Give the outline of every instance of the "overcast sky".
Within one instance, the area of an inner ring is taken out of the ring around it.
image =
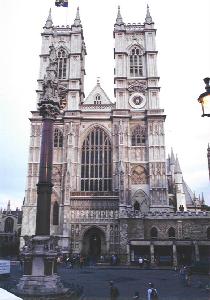
[[[29,124],[30,111],[36,109],[36,92],[39,69],[39,57],[41,46],[41,32],[51,6],[54,25],[61,25],[72,24],[76,14],[76,9],[79,5],[87,50],[86,63],[85,92],[86,97],[95,85],[97,76],[101,77],[101,84],[109,97],[113,100],[113,70],[114,66],[113,53],[114,44],[113,37],[113,28],[117,13],[117,6],[121,5],[121,13],[125,23],[143,23],[146,15],[146,5],[149,4],[151,14],[157,30],[158,70],[161,85],[160,103],[167,116],[165,126],[167,153],[173,148],[179,159],[184,178],[190,188],[198,194],[203,192],[207,203],[210,204],[210,191],[207,160],[207,146],[210,141],[210,118],[201,118],[201,110],[197,101],[198,96],[204,91],[203,77],[210,76],[210,0],[169,0],[130,0],[69,0],[69,8],[55,8],[53,0],[16,0],[0,1],[0,35],[1,39],[0,56],[0,100],[1,104],[0,115],[0,145],[1,149],[0,162],[0,207],[5,208],[10,198],[12,207],[21,206],[24,197],[29,141]]]

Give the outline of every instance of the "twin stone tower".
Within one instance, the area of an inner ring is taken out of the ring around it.
[[[52,174],[53,191],[51,201],[50,234],[58,237],[61,252],[88,256],[103,257],[115,254],[128,263],[135,261],[140,254],[150,256],[151,263],[155,262],[155,257],[168,254],[175,266],[190,246],[192,257],[199,259],[199,246],[197,240],[207,241],[209,217],[206,212],[198,212],[205,200],[194,195],[184,181],[178,159],[174,157],[173,150],[166,160],[164,127],[165,115],[159,104],[159,79],[157,71],[157,52],[155,44],[156,31],[148,6],[144,24],[124,24],[119,7],[114,28],[114,38],[115,42],[114,55],[115,62],[114,79],[114,98],[109,98],[101,86],[99,80],[87,98],[84,93],[85,61],[86,50],[82,26],[78,9],[74,23],[70,26],[54,26],[50,12],[43,30],[40,60],[40,69],[37,92],[38,96],[37,111],[32,111],[30,144],[26,193],[23,210],[22,236],[35,234],[37,196],[37,185],[38,180],[42,118],[39,114],[38,105],[49,60],[50,45],[55,47],[57,59],[57,74],[60,86],[59,97],[61,110],[54,124],[53,167]],[[198,226],[197,235],[193,233],[193,226]],[[186,239],[190,239],[190,244],[186,244]],[[196,242],[196,248],[192,242]]]

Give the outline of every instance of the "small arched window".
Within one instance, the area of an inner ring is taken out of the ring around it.
[[[140,209],[140,205],[138,201],[135,201],[134,205],[134,209],[135,211],[139,211]]]
[[[207,239],[210,239],[210,227],[208,227],[207,230]]]
[[[143,125],[139,125],[135,127],[132,132],[131,139],[131,145],[134,146],[138,146],[145,145],[146,141],[146,127]]]
[[[168,231],[168,238],[173,239],[171,238],[175,238],[175,229],[172,227],[170,227]]]
[[[133,77],[142,77],[143,75],[143,63],[141,50],[137,47],[133,47],[131,51],[129,56],[130,60],[130,76]]]
[[[56,128],[54,132],[54,147],[57,147],[55,148],[60,147],[58,148],[63,147],[63,136],[62,132],[58,129]]]
[[[153,227],[150,232],[150,235],[152,239],[157,239],[158,235],[158,232],[156,228],[154,227]]]
[[[101,97],[98,93],[95,98],[94,104],[99,105],[97,104],[101,104]]]
[[[59,225],[59,206],[57,201],[55,201],[53,207],[53,225]]]
[[[58,78],[61,79],[66,79],[67,75],[67,56],[66,52],[62,49],[58,51],[57,59],[58,67]]]
[[[5,224],[4,231],[6,233],[12,233],[13,232],[14,224],[14,220],[10,217],[9,217],[5,220]]]

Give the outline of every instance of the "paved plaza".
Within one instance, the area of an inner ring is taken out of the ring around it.
[[[192,283],[190,287],[185,287],[179,276],[179,273],[172,270],[142,270],[137,268],[115,267],[84,267],[83,269],[77,268],[72,269],[63,266],[59,268],[59,274],[61,275],[64,285],[69,288],[76,287],[80,289],[84,288],[84,299],[89,300],[102,300],[109,299],[109,281],[113,280],[120,292],[119,300],[130,299],[134,296],[135,291],[139,291],[141,296],[140,299],[146,299],[146,292],[148,283],[153,282],[157,288],[159,293],[159,299],[167,299],[176,300],[180,299],[203,300],[210,300],[210,293],[206,291],[205,287],[210,281],[210,277],[206,275],[192,275]],[[15,286],[22,273],[19,266],[12,266],[12,270],[10,278],[4,280],[0,280],[0,287],[10,290]]]

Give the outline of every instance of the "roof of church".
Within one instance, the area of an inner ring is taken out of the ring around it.
[[[81,108],[85,107],[83,106],[88,106],[93,109],[95,110],[99,109],[99,107],[103,109],[103,105],[105,109],[107,106],[110,107],[114,106],[114,103],[112,102],[111,101],[101,86],[99,80],[97,80],[97,84],[96,85],[84,101]]]

